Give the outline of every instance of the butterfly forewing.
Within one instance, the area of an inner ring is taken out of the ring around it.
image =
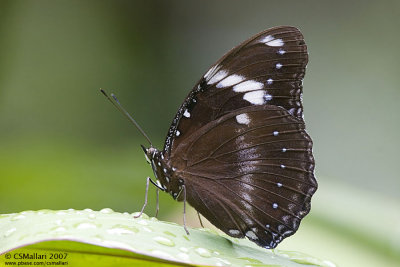
[[[236,237],[246,237],[262,246],[272,249],[284,238],[294,233],[297,229],[301,220],[310,210],[310,200],[317,187],[314,175],[314,159],[312,155],[312,142],[305,130],[301,103],[302,83],[308,58],[307,49],[300,31],[293,27],[284,26],[267,30],[254,36],[231,50],[209,69],[191,91],[177,113],[169,130],[162,154],[164,158],[161,165],[172,169],[171,180],[181,180],[187,191],[187,201],[216,226],[229,235]]]
[[[203,125],[227,113],[244,106],[268,104],[281,106],[288,110],[295,117],[302,119],[302,105],[301,101],[302,87],[302,81],[308,60],[307,49],[302,35],[299,30],[293,27],[278,27],[258,34],[233,49],[212,66],[191,91],[179,110],[170,128],[164,149],[168,153],[173,152],[175,137],[182,139],[194,132]]]

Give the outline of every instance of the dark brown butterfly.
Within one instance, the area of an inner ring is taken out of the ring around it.
[[[164,148],[161,152],[152,146],[144,149],[147,159],[151,163],[157,182],[150,181],[161,190],[170,193],[175,200],[187,202],[214,225],[230,236],[238,238],[248,237],[252,241],[265,248],[275,248],[281,240],[295,233],[299,226],[301,220],[310,210],[310,199],[318,187],[314,175],[314,159],[312,153],[312,140],[306,132],[303,118],[302,95],[302,83],[308,58],[307,48],[301,32],[294,27],[282,26],[264,31],[250,38],[227,53],[209,69],[191,91],[179,109],[169,129]]]

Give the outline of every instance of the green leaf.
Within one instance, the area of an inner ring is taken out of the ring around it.
[[[189,229],[191,235],[187,235],[181,225],[159,221],[144,214],[139,218],[135,219],[132,214],[124,213],[118,213],[106,208],[97,212],[89,209],[81,210],[66,210],[54,211],[50,210],[26,211],[20,213],[0,215],[0,260],[0,264],[4,266],[6,262],[41,261],[46,256],[45,261],[54,261],[61,265],[66,262],[71,266],[87,266],[92,263],[98,266],[198,266],[208,265],[227,266],[335,266],[327,261],[322,261],[298,252],[288,252],[263,249],[244,239],[235,239],[208,229]],[[56,254],[60,259],[48,259]],[[21,259],[21,257],[33,257],[33,259]]]

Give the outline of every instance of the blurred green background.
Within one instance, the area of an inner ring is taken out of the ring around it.
[[[400,92],[399,83],[400,1],[367,1],[355,3],[347,1],[161,1],[45,1],[41,0],[11,1],[0,0],[0,213],[18,212],[24,210],[82,208],[100,209],[108,206],[117,211],[138,212],[144,201],[145,177],[153,174],[139,145],[146,143],[135,128],[112,107],[99,92],[100,87],[114,92],[150,136],[157,147],[162,148],[166,133],[174,115],[187,93],[210,65],[229,49],[257,32],[278,25],[292,25],[301,28],[309,48],[310,59],[304,84],[304,107],[308,131],[313,138],[317,177],[320,186],[313,200],[313,209],[296,234],[282,243],[278,248],[300,251],[332,261],[341,266],[396,266],[400,260],[400,183],[399,170]],[[174,202],[170,196],[161,193],[161,219],[182,222],[182,203]],[[154,215],[155,195],[152,187],[146,214]],[[192,208],[188,216],[190,225],[198,226],[197,216]]]

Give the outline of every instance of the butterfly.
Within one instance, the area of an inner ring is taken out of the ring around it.
[[[303,217],[309,213],[311,206],[311,198],[318,186],[314,174],[314,158],[312,152],[312,140],[305,130],[302,101],[302,84],[308,59],[307,47],[302,34],[297,28],[289,26],[281,26],[266,30],[255,35],[232,49],[214,64],[209,69],[191,90],[176,114],[169,129],[163,150],[159,150],[152,146],[148,148],[142,147],[155,175],[156,183],[148,177],[146,193],[146,204],[149,181],[156,185],[159,190],[167,192],[176,200],[184,202],[184,210],[187,202],[214,225],[228,235],[237,238],[247,238],[258,245],[269,249],[274,248],[285,238],[296,232]]]

